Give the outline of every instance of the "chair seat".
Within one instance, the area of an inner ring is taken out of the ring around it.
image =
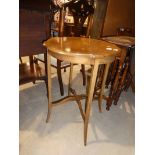
[[[51,65],[56,66],[57,66],[57,59],[51,56]],[[42,61],[44,61],[44,54],[39,54],[35,56],[36,58]],[[65,61],[62,61],[61,64],[61,66],[65,66],[70,64],[69,63]]]
[[[28,82],[32,82],[36,80],[45,80],[46,78],[45,69],[41,67],[41,66],[37,64],[33,64],[32,67],[30,64],[26,63],[21,63],[23,64],[19,64],[19,84],[24,84]]]

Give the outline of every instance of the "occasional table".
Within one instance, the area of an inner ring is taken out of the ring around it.
[[[50,117],[51,110],[54,105],[56,105],[64,103],[67,101],[73,101],[73,100],[77,101],[80,111],[81,114],[84,121],[84,145],[88,144],[87,143],[87,133],[89,117],[91,108],[94,90],[97,74],[99,65],[101,64],[105,64],[105,69],[104,76],[102,82],[101,92],[104,92],[104,88],[106,79],[110,64],[114,61],[115,57],[120,54],[120,50],[116,45],[103,41],[95,39],[86,38],[78,37],[56,37],[48,39],[43,45],[47,48],[47,63],[48,85],[48,111],[47,118],[46,122],[48,122]],[[51,89],[52,85],[50,61],[50,56],[52,56],[58,59],[70,62],[71,64],[69,80],[68,91],[68,96],[65,97],[57,101],[52,101],[52,94]],[[78,64],[91,65],[92,67],[90,81],[88,92],[87,94],[76,94],[76,92],[72,87],[72,83],[71,85],[72,80],[73,66],[72,64]],[[86,98],[85,110],[82,109],[81,101],[79,100]],[[103,98],[102,97],[102,93],[100,93],[99,98],[100,105]]]

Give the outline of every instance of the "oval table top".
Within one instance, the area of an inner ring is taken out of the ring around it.
[[[52,56],[56,56],[57,59],[57,55],[61,55],[62,56],[75,58],[75,57],[79,59],[85,58],[90,59],[101,59],[112,56],[118,56],[116,55],[120,54],[120,48],[113,44],[105,41],[95,39],[79,37],[53,37],[55,38],[51,38],[44,42],[43,44],[49,51]],[[62,60],[67,60],[63,58]],[[58,58],[61,60],[61,57]]]

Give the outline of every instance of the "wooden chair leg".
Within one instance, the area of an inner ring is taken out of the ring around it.
[[[71,64],[70,67],[69,79],[68,90],[68,96],[72,95],[71,94],[71,89],[70,91],[72,83],[73,67],[73,64]]]
[[[125,82],[125,86],[124,86],[123,90],[126,91],[128,90],[131,84],[131,77],[129,71],[128,72],[126,76]]]
[[[126,48],[122,48],[122,50],[119,61],[119,65],[118,70],[117,69],[116,75],[112,83],[109,95],[109,99],[107,100],[106,109],[109,110],[111,106],[113,101],[115,100],[116,102],[116,95],[117,97],[119,93],[118,92],[120,83],[120,79],[122,79],[122,77],[121,73],[123,68],[123,64],[124,64],[127,53],[127,52]]]
[[[102,112],[102,103],[104,90],[107,77],[110,65],[111,64],[106,64],[104,71],[102,82],[99,96],[98,100],[99,112]]]
[[[105,88],[109,88],[108,87],[111,81],[112,71],[112,69],[114,64],[112,63],[109,69],[107,78],[105,86]]]
[[[44,81],[45,83],[47,94],[46,94],[48,98],[48,83],[47,76],[46,76]]]
[[[61,96],[65,95],[64,94],[64,89],[62,80],[61,69],[61,60],[57,60],[57,71],[58,81],[59,83]]]
[[[108,101],[107,99],[106,110],[108,110],[109,111],[111,106],[114,99],[115,94],[118,87],[119,82],[120,74],[122,68],[120,67],[119,67],[115,78],[113,84],[111,86]],[[119,65],[122,66],[122,65],[123,64]]]
[[[132,92],[135,93],[135,85],[133,81],[133,79],[131,79],[131,84]]]
[[[64,68],[64,72],[66,72],[66,68]]]
[[[116,96],[114,98],[114,106],[115,104],[116,106],[118,101],[123,88],[124,83],[127,73],[129,64],[127,63],[126,62],[126,66],[123,73],[120,83],[118,87],[118,89],[116,93]]]
[[[30,68],[31,72],[34,72],[34,60],[33,56],[29,56]],[[32,82],[34,85],[36,80],[36,79],[35,78]]]
[[[45,81],[44,79],[45,83],[47,92],[47,97],[48,95],[48,79],[47,78],[48,74],[47,61],[47,52],[45,52],[44,55],[44,60],[45,64],[44,62],[45,66],[45,73],[46,77],[45,75]],[[37,62],[38,64],[38,60],[37,58]]]
[[[91,67],[91,69],[86,72],[88,72],[86,77],[87,77],[86,91],[86,93],[87,95],[89,91],[90,79],[89,71],[93,70],[92,69]],[[87,102],[87,98],[86,96],[85,103],[85,112],[86,114]]]
[[[23,63],[22,59],[23,58],[19,57],[21,65]]]
[[[128,91],[128,90],[131,85],[132,90],[133,94],[135,91],[135,86],[133,80],[133,78],[130,72],[131,71],[128,71],[125,83],[124,91]]]
[[[86,78],[85,69],[85,65],[81,65],[81,70],[83,78],[83,86],[87,85],[86,84]]]

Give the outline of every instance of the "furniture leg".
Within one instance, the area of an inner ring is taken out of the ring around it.
[[[83,78],[83,86],[87,85],[86,84],[86,78],[85,69],[85,65],[82,64],[81,66],[81,70]]]
[[[47,93],[47,97],[48,95],[48,87],[47,74],[48,70],[47,66],[48,68],[47,63],[47,53],[48,52],[44,53],[44,57],[45,63],[44,62],[45,66],[45,82]],[[38,60],[37,59],[37,61],[38,61]]]
[[[125,83],[126,83],[124,89],[124,91],[127,91],[129,88],[131,86],[133,94],[135,91],[135,86],[133,80],[133,78],[129,70],[128,69],[127,78],[127,79]]]
[[[88,96],[87,100],[87,104],[85,116],[84,125],[84,145],[88,144],[87,143],[87,136],[88,124],[89,118],[91,107],[93,96],[95,84],[97,75],[98,68],[98,64],[96,61],[95,64],[92,68],[91,76],[90,81]]]
[[[112,104],[113,98],[116,90],[118,86],[119,81],[119,77],[121,69],[119,68],[116,75],[114,82],[111,87],[108,100],[107,99],[106,110],[108,110],[109,111]]]
[[[23,63],[22,59],[23,58],[19,57],[21,65]]]
[[[111,64],[106,64],[105,67],[104,71],[103,78],[102,82],[99,96],[98,100],[99,112],[102,112],[102,106],[101,103],[102,105],[103,94],[105,86],[105,83],[107,78],[108,72],[110,65]]]
[[[109,99],[107,100],[106,109],[107,110],[109,111],[113,101],[116,93],[117,93],[118,88],[120,79],[121,79],[121,74],[123,67],[124,62],[126,57],[127,52],[126,48],[122,48],[120,59],[119,63],[118,72],[117,70],[116,76],[113,83],[112,84],[109,95]]]
[[[135,85],[133,81],[133,79],[131,79],[131,84],[132,92],[135,93]]]
[[[31,71],[34,71],[34,65],[33,56],[29,56],[30,67]]]
[[[57,74],[60,88],[60,92],[63,97],[64,94],[64,89],[62,80],[61,69],[61,60],[58,60],[57,58]]]
[[[68,91],[68,96],[72,95],[71,94],[71,90],[70,92],[72,78],[73,72],[73,64],[70,64],[70,69],[69,78]]]
[[[30,67],[30,71],[33,72],[34,72],[34,63],[33,56],[29,56]],[[35,79],[31,82],[33,82],[34,85],[35,83]]]
[[[64,69],[64,72],[66,72],[66,66]]]
[[[111,86],[113,84],[116,74],[118,66],[118,62],[119,64],[118,60],[119,61],[117,57],[114,62],[113,69],[112,67],[111,80],[110,78],[111,82]]]
[[[114,105],[117,105],[117,103],[119,99],[120,95],[122,91],[123,86],[127,73],[129,64],[127,63],[126,62],[126,66],[123,73],[120,83],[118,87],[118,89],[115,96],[114,101]]]
[[[87,108],[87,98],[88,98],[89,86],[90,85],[90,76],[89,73],[87,73],[88,75],[86,77],[87,77],[87,85],[86,85],[85,113],[86,113],[86,108]],[[92,70],[92,68],[90,70]],[[87,71],[88,72],[88,71]]]
[[[112,74],[112,72],[114,64],[115,63],[112,63],[109,69],[106,82],[105,87],[106,88],[108,88],[109,84],[110,84],[112,76],[111,78]]]
[[[48,122],[50,117],[52,105],[52,101],[51,103],[52,99],[52,90],[51,86],[52,82],[51,73],[50,60],[51,58],[49,53],[48,52],[47,50],[47,69],[48,83],[47,81],[48,85],[48,94],[47,92],[48,96],[48,110],[46,122]]]
[[[128,70],[125,81],[125,85],[123,89],[125,91],[127,91],[129,88],[131,84],[131,79],[132,81],[131,76],[129,72],[129,70]]]

